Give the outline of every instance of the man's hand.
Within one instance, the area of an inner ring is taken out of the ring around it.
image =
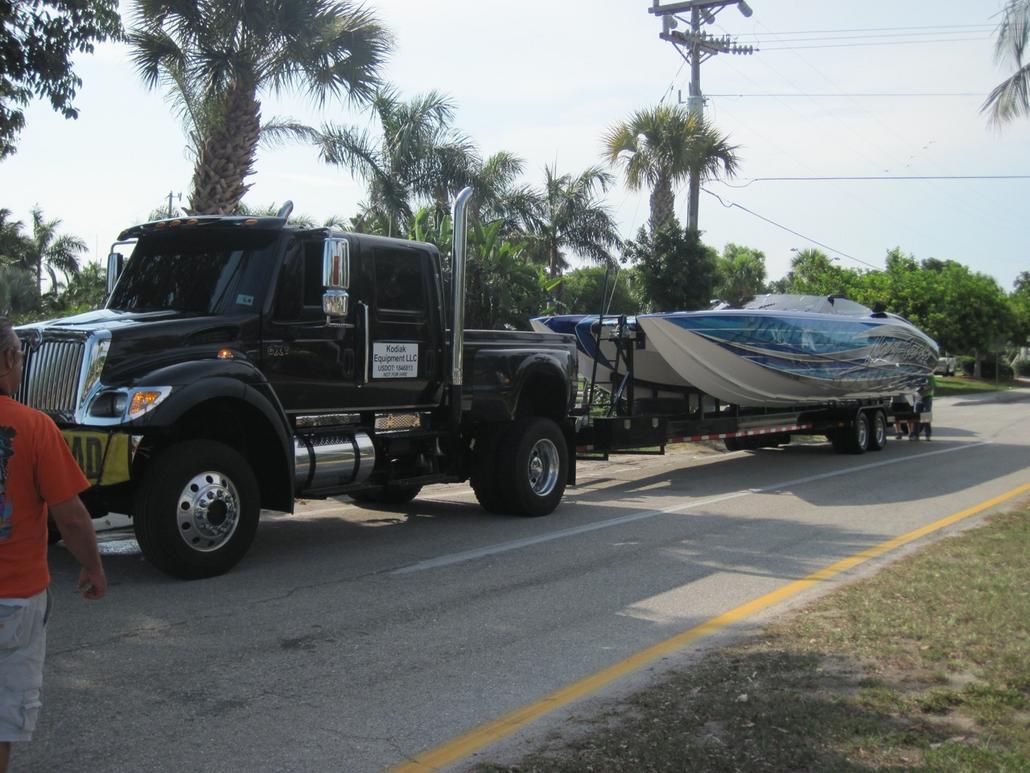
[[[80,573],[78,589],[85,599],[92,600],[97,600],[101,598],[106,594],[107,588],[107,581],[106,576],[102,568],[98,571],[91,571],[83,568]]]
[[[103,597],[107,590],[107,582],[98,551],[91,517],[77,495],[67,500],[49,507],[49,513],[58,527],[65,545],[82,566],[79,579],[79,591],[87,600],[96,600]]]

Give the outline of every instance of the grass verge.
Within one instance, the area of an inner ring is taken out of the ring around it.
[[[993,380],[977,379],[970,377],[949,377],[937,376],[936,382],[935,396],[963,395],[972,393],[1006,391],[1012,388],[1012,382],[1004,382],[996,385]]]
[[[841,588],[766,629],[759,638],[715,652],[599,715],[583,719],[575,738],[558,737],[514,765],[480,764],[475,770],[485,771],[875,770],[1024,771],[1030,767],[1030,536],[1030,504],[991,518],[987,525],[935,543],[870,577]]]

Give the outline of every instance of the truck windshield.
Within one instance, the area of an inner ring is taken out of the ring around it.
[[[261,267],[270,265],[271,251],[279,236],[277,231],[242,231],[235,229],[181,232],[144,236],[139,240],[108,304],[108,308],[126,311],[175,311],[187,313],[210,314],[252,309],[261,290]]]

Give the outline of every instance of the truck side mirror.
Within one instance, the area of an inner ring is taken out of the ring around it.
[[[108,296],[112,293],[118,279],[124,269],[125,259],[121,253],[113,252],[108,255],[107,264],[107,279],[106,284]]]
[[[322,297],[322,304],[327,326],[343,326],[349,307],[349,296],[347,289],[350,283],[349,258],[349,243],[345,238],[326,238],[323,255],[323,286],[325,290]]]
[[[350,281],[349,260],[349,244],[345,238],[329,238],[325,241],[323,257],[323,286],[327,288],[345,290],[349,288]]]

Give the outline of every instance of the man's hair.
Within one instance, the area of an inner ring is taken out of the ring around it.
[[[0,316],[0,352],[14,346],[20,346],[16,335],[10,322],[6,317]]]

